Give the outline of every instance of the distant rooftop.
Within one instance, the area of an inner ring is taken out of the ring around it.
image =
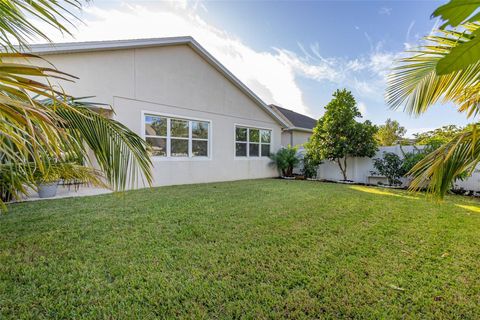
[[[288,109],[283,108],[272,104],[270,107],[279,113],[284,118],[288,121],[290,122],[293,127],[298,128],[313,130],[317,123],[317,120],[313,118],[307,116],[293,111]]]

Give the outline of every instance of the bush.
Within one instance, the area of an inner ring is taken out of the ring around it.
[[[277,153],[271,154],[270,157],[273,163],[281,172],[282,176],[289,177],[293,176],[293,169],[300,163],[300,159],[297,154],[297,148],[289,146],[288,147],[280,149]]]
[[[421,150],[417,152],[410,152],[404,153],[404,156],[402,168],[404,172],[404,175],[408,173],[415,165],[425,157],[428,153],[422,150]]]
[[[401,184],[400,178],[405,174],[403,167],[403,160],[399,156],[394,153],[390,152],[383,152],[383,159],[376,158],[373,160],[375,169],[382,175],[384,175],[388,180],[390,186],[397,185]]]
[[[315,178],[317,175],[317,171],[318,167],[321,163],[321,161],[316,160],[310,153],[306,152],[303,158],[302,162],[303,164],[302,173],[305,177],[306,178]]]

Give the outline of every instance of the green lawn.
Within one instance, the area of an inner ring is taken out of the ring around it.
[[[467,198],[450,196],[444,203],[436,203],[401,191],[305,181],[254,180],[247,181],[146,189],[122,194],[35,202],[10,205],[8,214],[0,216],[0,318],[111,318],[115,319],[150,318],[340,318],[478,318],[480,311],[480,202]]]

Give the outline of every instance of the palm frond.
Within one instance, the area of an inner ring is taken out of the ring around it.
[[[18,44],[20,49],[27,47],[30,40],[37,38],[50,42],[50,38],[34,23],[35,19],[30,19],[32,17],[52,27],[65,34],[71,35],[69,28],[75,25],[72,21],[79,21],[74,12],[82,8],[83,1],[75,0],[58,1],[56,0],[10,0],[6,1],[0,1],[0,45],[4,50],[17,51],[16,45]]]
[[[151,186],[152,180],[151,168],[152,164],[147,149],[147,144],[143,139],[122,124],[112,119],[109,119],[92,110],[94,104],[83,101],[80,99],[68,99],[66,102],[71,108],[58,107],[55,112],[64,121],[66,130],[67,129],[74,140],[85,144],[93,152],[96,162],[100,167],[111,187],[115,190],[123,190],[129,186],[133,188],[138,185],[141,181]],[[49,99],[41,101],[45,105],[49,105],[53,101]]]
[[[41,67],[31,64],[15,62],[19,59],[31,61],[42,59],[34,55],[17,53],[0,53],[0,138],[3,142],[0,146],[0,153],[4,153],[10,162],[19,160],[19,156],[37,160],[40,167],[44,162],[40,158],[47,158],[62,151],[61,145],[67,141],[64,136],[65,132],[58,130],[57,124],[63,120],[57,116],[52,108],[44,105],[32,97],[33,95],[56,100],[56,104],[64,104],[64,107],[69,107],[61,100],[56,99],[63,93],[52,88],[49,83],[49,79],[72,80],[76,78],[51,67]],[[10,143],[5,143],[6,138]]]
[[[414,166],[408,174],[415,177],[410,186],[411,191],[415,191],[426,188],[428,192],[433,194],[439,197],[443,197],[450,189],[454,181],[465,172],[472,173],[476,166],[480,160],[480,140],[478,128],[478,123],[470,127],[465,131],[460,133],[450,141],[428,155],[422,160]]]
[[[124,190],[129,182],[133,187],[141,177],[150,185],[152,181],[151,164],[145,141],[120,123],[106,118],[92,111],[84,104],[80,103],[52,85],[52,80],[62,80],[73,81],[74,77],[58,70],[43,59],[34,55],[21,53],[28,45],[29,40],[39,37],[49,42],[50,38],[31,21],[39,20],[64,33],[70,34],[69,27],[74,26],[76,19],[74,12],[82,7],[83,0],[8,0],[0,2],[0,53],[0,190],[3,199],[5,195],[17,196],[25,192],[27,186],[35,186],[35,174],[47,175],[60,167],[60,163],[72,163],[67,159],[74,159],[76,174],[82,173],[83,180],[98,184],[106,180],[114,190]],[[92,151],[101,171],[81,166],[88,158],[89,150]],[[71,179],[81,179],[72,174]],[[99,179],[100,172],[105,175]],[[0,198],[0,205],[4,204]]]
[[[459,109],[466,112],[470,116],[477,114],[480,100],[480,93],[478,89],[480,78],[480,60],[463,69],[444,75],[438,75],[436,69],[438,62],[460,43],[470,40],[470,33],[480,28],[480,24],[469,24],[466,32],[439,30],[439,35],[426,37],[428,44],[412,53],[409,57],[401,59],[398,66],[394,68],[393,73],[389,76],[386,97],[387,104],[394,109],[403,105],[406,112],[415,115],[423,114],[432,104],[439,103],[453,102],[458,105]]]

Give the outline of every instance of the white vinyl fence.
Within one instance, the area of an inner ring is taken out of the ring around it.
[[[396,146],[382,147],[381,146],[375,156],[371,158],[351,158],[347,159],[347,178],[358,183],[373,184],[377,184],[379,181],[386,184],[388,179],[371,173],[376,171],[373,165],[373,158],[382,158],[384,152],[392,152],[403,158],[403,152],[411,152],[422,147],[406,146]],[[342,174],[336,162],[325,160],[319,167],[317,173],[317,179],[323,179],[335,181],[339,180],[343,180]],[[480,168],[477,168],[471,176],[463,181],[457,181],[454,187],[480,192]]]

